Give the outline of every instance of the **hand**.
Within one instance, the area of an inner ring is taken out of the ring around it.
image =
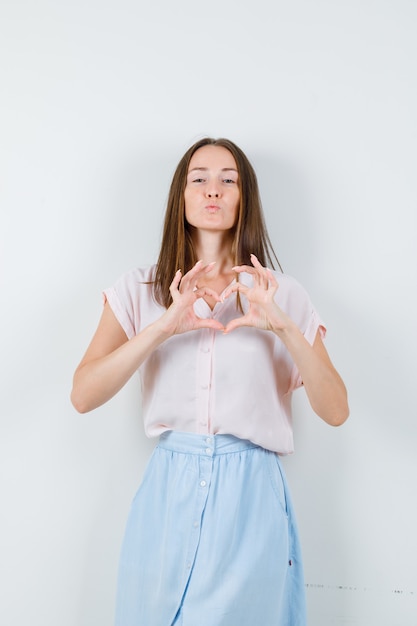
[[[284,329],[290,321],[289,319],[277,305],[274,299],[275,294],[279,286],[273,273],[269,269],[262,266],[256,256],[252,254],[251,256],[252,266],[243,265],[234,267],[233,270],[237,273],[245,272],[253,275],[253,283],[252,287],[246,286],[239,282],[234,283],[224,294],[225,298],[229,297],[231,293],[238,292],[244,295],[249,303],[249,309],[246,314],[229,322],[224,332],[229,332],[238,327],[245,326],[249,326],[265,330],[270,330],[276,332]]]
[[[218,321],[211,318],[205,319],[200,318],[195,314],[193,306],[196,300],[207,295],[220,302],[221,300],[217,292],[207,287],[198,287],[199,279],[205,274],[211,271],[215,263],[214,262],[204,265],[202,261],[198,261],[192,269],[183,276],[180,269],[177,271],[170,286],[170,291],[173,302],[161,319],[164,325],[164,331],[171,335],[184,333],[193,330],[204,328],[210,328],[224,331],[224,326]]]

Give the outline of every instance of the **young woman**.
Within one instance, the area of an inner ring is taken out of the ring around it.
[[[346,390],[323,345],[324,326],[303,288],[294,279],[273,269],[275,256],[264,223],[255,172],[243,152],[230,140],[205,138],[192,146],[178,164],[170,190],[160,253],[156,266],[127,272],[105,294],[105,303],[99,326],[74,376],[72,402],[80,413],[95,409],[116,394],[138,369],[141,377],[144,425],[148,437],[160,437],[132,505],[121,555],[115,626],[302,626],[306,623],[302,564],[294,514],[279,456],[292,453],[291,393],[303,384],[314,412],[331,425],[341,425],[349,416]]]

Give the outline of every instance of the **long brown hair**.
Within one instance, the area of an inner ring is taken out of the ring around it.
[[[269,238],[262,209],[257,179],[255,172],[247,157],[239,147],[230,140],[223,138],[215,139],[207,137],[198,141],[188,149],[180,161],[175,171],[170,188],[164,222],[160,252],[156,267],[153,285],[155,301],[167,308],[172,303],[169,287],[177,270],[180,269],[184,275],[198,261],[190,233],[190,228],[185,218],[185,207],[184,196],[190,160],[195,152],[200,148],[207,145],[219,146],[227,149],[233,156],[237,165],[240,196],[238,219],[235,227],[232,247],[233,265],[251,264],[250,253],[255,254],[262,265],[275,269],[275,263],[282,270]]]

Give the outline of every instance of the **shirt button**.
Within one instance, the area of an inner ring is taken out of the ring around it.
[[[206,486],[206,482],[207,481],[203,480],[200,482],[200,486],[202,487],[205,487]]]
[[[206,438],[206,443],[208,444],[212,444],[212,439],[209,437]]]
[[[196,528],[200,525],[199,524],[198,521],[194,521],[193,523],[193,527]]]
[[[206,448],[206,453],[207,455],[211,455],[213,454],[213,450],[210,448]]]
[[[208,389],[208,385],[203,385],[200,387],[204,390],[207,390]]]

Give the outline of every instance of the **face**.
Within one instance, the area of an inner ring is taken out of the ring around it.
[[[237,167],[234,157],[225,147],[208,145],[200,148],[194,153],[190,161],[184,197],[185,203],[185,216],[188,223],[196,228],[214,231],[224,231],[229,230],[235,226],[237,220],[240,196]]]

